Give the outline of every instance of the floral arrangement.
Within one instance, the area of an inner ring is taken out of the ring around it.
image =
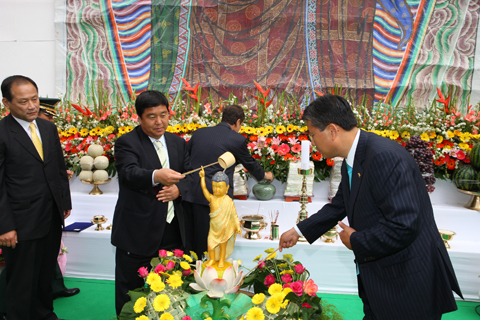
[[[5,263],[5,261],[2,254],[2,250],[0,247],[0,268],[3,267],[4,267]]]
[[[284,254],[282,258],[278,258],[274,249],[268,249],[266,258],[260,261],[261,255],[258,256],[253,260],[258,262],[257,266],[253,269],[244,277],[243,287],[252,288],[255,293],[252,299],[252,303],[256,305],[246,312],[245,317],[248,320],[258,319],[264,317],[268,319],[343,319],[335,307],[324,302],[317,296],[318,287],[310,277],[308,270],[298,261],[295,262],[291,254]]]
[[[175,319],[192,320],[185,313],[188,286],[194,280],[191,268],[194,262],[197,258],[195,252],[188,256],[181,250],[176,250],[171,251],[159,250],[159,257],[152,259],[151,263],[152,267],[150,271],[144,266],[138,270],[139,276],[145,280],[145,286],[129,292],[131,298],[130,302],[126,303],[122,309],[119,319],[153,320],[154,319],[171,320]]]
[[[470,161],[469,154],[474,144],[480,140],[480,105],[464,107],[458,106],[453,89],[448,88],[443,92],[438,88],[438,98],[429,106],[421,108],[412,102],[405,108],[401,109],[391,105],[386,100],[379,103],[371,110],[361,105],[352,105],[360,129],[373,132],[396,141],[404,146],[412,136],[418,136],[427,143],[433,155],[435,177],[443,179],[450,178],[455,168]],[[296,97],[285,92],[277,93],[254,83],[258,93],[249,98],[243,106],[247,117],[240,131],[248,140],[248,147],[254,158],[268,171],[272,171],[276,179],[285,182],[288,172],[288,163],[300,159],[300,141],[307,139],[305,123],[301,119],[303,105],[307,102],[299,102]],[[94,104],[89,106],[64,100],[58,108],[58,113],[54,120],[58,127],[67,167],[78,174],[80,170],[79,162],[91,143],[101,144],[110,160],[109,175],[115,175],[113,152],[115,140],[138,125],[138,120],[134,106],[134,95],[127,105],[113,104],[109,101],[100,81],[97,90],[93,90]],[[210,97],[203,98],[200,89],[184,80],[183,91],[174,97],[169,97],[171,104],[171,112],[170,125],[167,130],[176,134],[188,141],[194,131],[201,127],[212,126],[220,122],[221,113],[225,105],[239,103],[232,94],[227,100],[214,103]],[[330,174],[331,159],[326,159],[312,147],[311,158],[315,164],[315,177],[317,181],[326,179]],[[0,106],[0,118],[8,114],[4,106]],[[333,94],[344,94],[345,90],[334,88]]]
[[[219,320],[308,319],[342,319],[335,307],[324,302],[317,296],[318,287],[310,277],[308,271],[298,262],[294,262],[291,255],[284,255],[284,259],[276,259],[270,248],[270,255],[249,272],[249,276],[243,277],[243,271],[239,271],[240,262],[229,259],[230,266],[218,271],[212,267],[204,267],[202,262],[193,255],[186,255],[180,250],[167,251],[160,250],[158,258],[152,259],[150,272],[145,266],[138,270],[139,276],[145,279],[145,286],[129,292],[131,299],[122,309],[119,319],[150,320]],[[257,292],[247,295],[238,291],[240,287],[254,284],[260,277],[264,277],[261,288],[262,292]]]

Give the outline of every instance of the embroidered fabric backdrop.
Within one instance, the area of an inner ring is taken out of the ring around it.
[[[256,92],[253,81],[278,92],[287,91],[305,104],[314,97],[313,90],[325,92],[336,85],[343,87],[350,100],[360,101],[365,97],[369,105],[386,98],[401,106],[414,99],[415,105],[422,106],[434,99],[437,87],[454,85],[464,108],[472,88],[479,17],[479,0],[216,0],[66,0],[63,7],[56,8],[64,13],[62,21],[64,32],[58,42],[66,48],[66,73],[58,76],[64,78],[67,98],[75,100],[80,96],[84,102],[89,102],[92,85],[101,79],[111,99],[126,101],[133,95],[150,88],[174,95],[182,88],[181,76],[192,84],[200,83],[203,98],[225,99],[232,91],[242,102]]]

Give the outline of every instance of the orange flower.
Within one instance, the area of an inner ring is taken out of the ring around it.
[[[318,151],[312,154],[312,158],[316,161],[319,161],[321,158],[322,156]]]
[[[333,166],[334,162],[333,159],[329,158],[331,159],[327,159],[326,162],[328,166]]]
[[[318,287],[314,282],[312,279],[310,279],[304,283],[304,292],[308,294],[310,296],[316,296],[316,292],[318,291]]]
[[[258,140],[258,136],[254,135],[250,136],[249,140],[250,138],[250,141],[257,141]]]
[[[453,170],[454,168],[455,170],[455,160],[453,159],[449,159],[447,162],[447,169]]]

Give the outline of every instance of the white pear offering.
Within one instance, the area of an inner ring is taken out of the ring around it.
[[[91,182],[93,179],[93,173],[92,171],[82,170],[79,175],[79,179],[84,181]]]
[[[96,182],[100,181],[104,181],[108,180],[108,175],[107,171],[103,170],[96,170],[93,174],[93,181]]]
[[[94,161],[93,163],[96,169],[98,169],[103,170],[107,168],[109,164],[109,161],[107,157],[105,156],[97,156]]]
[[[88,154],[94,158],[103,154],[104,150],[102,146],[97,144],[91,144],[88,148]]]
[[[86,155],[82,157],[81,157],[80,161],[80,165],[83,171],[84,170],[91,170],[93,166],[94,160],[91,156]]]

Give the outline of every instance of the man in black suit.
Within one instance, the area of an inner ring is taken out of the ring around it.
[[[135,103],[140,125],[130,132],[120,137],[115,144],[115,164],[118,172],[119,186],[118,200],[115,208],[111,242],[116,247],[115,294],[117,316],[121,311],[123,305],[129,301],[128,291],[144,286],[143,279],[138,276],[137,272],[140,267],[150,267],[150,260],[157,256],[160,249],[172,250],[184,248],[185,238],[184,219],[180,196],[184,194],[189,186],[189,181],[178,172],[184,172],[188,161],[185,140],[167,131],[170,112],[167,98],[159,91],[145,91],[138,96]]]
[[[364,305],[365,319],[411,319],[426,320],[440,319],[442,314],[457,309],[452,290],[461,297],[461,292],[449,257],[435,223],[432,206],[420,171],[414,158],[397,142],[358,129],[356,120],[349,103],[339,96],[327,95],[318,98],[305,109],[303,117],[306,121],[312,142],[324,157],[331,158],[338,156],[345,158],[342,167],[342,180],[336,195],[330,204],[325,205],[321,210],[283,234],[280,239],[280,248],[292,247],[302,234],[310,244],[338,223],[344,229],[339,235],[345,246],[353,251],[355,257],[359,295]],[[350,227],[341,222],[347,215]]]
[[[250,174],[258,180],[266,179],[270,181],[274,180],[272,172],[265,172],[258,162],[252,157],[247,147],[247,141],[245,137],[238,133],[245,118],[243,109],[237,105],[226,106],[223,111],[221,123],[213,127],[201,128],[195,131],[187,144],[190,160],[191,170],[218,161],[218,157],[227,151],[232,153],[237,161],[243,164]],[[192,186],[187,194],[183,198],[186,217],[187,250],[195,251],[200,258],[207,249],[207,241],[210,225],[210,210],[209,203],[205,198],[200,183],[200,178],[198,174],[194,172]],[[204,168],[205,172],[206,186],[212,194],[212,178],[216,172],[224,170],[218,164]],[[229,187],[228,194],[233,200],[233,183],[234,165],[224,171],[229,179]]]
[[[64,283],[64,278],[61,271],[57,261],[52,286],[54,299],[62,297],[70,297],[75,295],[80,292],[80,288],[67,288]],[[60,102],[60,99],[54,98],[40,98],[40,106],[39,110],[38,117],[49,121],[54,124],[54,117],[56,114],[55,105]],[[73,172],[67,169],[67,175],[69,179],[73,174]]]
[[[71,208],[70,192],[64,159],[56,126],[47,121],[37,118],[39,107],[38,89],[34,81],[24,76],[10,76],[3,81],[1,87],[4,105],[10,110],[10,114],[0,121],[0,209],[0,240],[6,263],[7,285],[7,320],[24,319],[41,319],[50,320],[58,319],[53,310],[52,280],[60,246],[61,230],[64,219],[70,214]]]

